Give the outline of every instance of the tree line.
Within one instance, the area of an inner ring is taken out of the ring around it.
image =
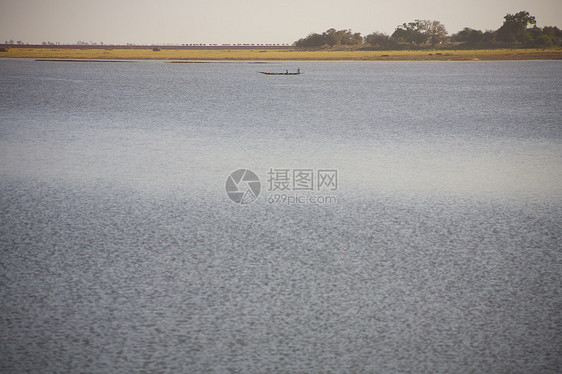
[[[482,31],[467,27],[456,33],[449,35],[444,25],[440,21],[424,20],[417,20],[399,25],[391,35],[375,32],[364,37],[359,33],[354,33],[350,30],[338,30],[331,28],[321,34],[313,33],[293,43],[297,48],[310,49],[333,47],[359,47],[363,49],[371,49],[390,50],[394,49],[441,48],[475,49],[480,48],[548,48],[556,46],[562,46],[562,30],[555,26],[536,27],[536,18],[526,11],[521,11],[515,14],[507,14],[502,25],[499,29]]]

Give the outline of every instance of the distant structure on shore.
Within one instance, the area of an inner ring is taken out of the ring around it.
[[[109,47],[126,48],[151,48],[155,47],[166,48],[172,48],[176,49],[181,48],[199,48],[203,47],[208,48],[222,48],[226,47],[231,48],[254,48],[258,47],[277,48],[285,48],[292,47],[292,44],[282,43],[224,43],[220,44],[198,43],[193,43],[175,44],[171,43],[155,44],[135,44],[131,43],[121,44],[109,44],[102,42],[85,42],[79,41],[76,43],[43,42],[40,44],[32,44],[19,41],[15,42],[11,40],[0,44],[1,45],[7,47],[31,47],[38,48],[45,47],[50,48],[54,47],[87,48],[105,48]]]

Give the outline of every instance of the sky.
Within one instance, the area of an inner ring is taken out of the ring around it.
[[[506,14],[526,10],[536,17],[538,26],[557,26],[562,29],[562,0],[414,0],[240,0],[236,1],[218,0],[0,0],[0,42],[11,40],[34,44],[46,41],[74,44],[78,41],[112,44],[191,44],[195,43],[218,44],[228,43],[289,44],[313,32],[320,33],[330,28],[347,29],[366,35],[375,31],[391,34],[398,25],[418,19],[437,20],[444,24],[451,35],[465,27],[484,30],[500,28]]]

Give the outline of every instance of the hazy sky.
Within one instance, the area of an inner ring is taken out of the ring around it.
[[[331,27],[338,29],[351,29],[364,35],[376,31],[391,34],[397,25],[417,19],[440,20],[451,34],[467,26],[478,29],[496,29],[501,25],[506,14],[526,10],[536,17],[538,26],[554,25],[562,28],[562,0],[381,0],[241,0],[237,1],[215,0],[0,0],[0,42],[11,39],[31,43],[46,41],[66,43],[75,43],[79,40],[89,42],[150,44],[171,43],[290,43],[312,32],[322,32]]]

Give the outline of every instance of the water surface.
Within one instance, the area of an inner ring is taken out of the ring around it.
[[[468,62],[313,62],[170,64],[163,62],[77,63],[0,60],[0,332],[0,366],[4,372],[367,372],[559,372],[561,365],[562,122],[560,114],[562,63],[551,61]],[[267,178],[269,168],[338,169],[338,190],[321,192],[337,197],[337,204],[268,204]],[[229,172],[241,168],[252,168],[262,179],[262,194],[254,203],[241,206],[230,201],[223,188]],[[301,76],[262,76],[260,70],[278,71],[303,69]]]

